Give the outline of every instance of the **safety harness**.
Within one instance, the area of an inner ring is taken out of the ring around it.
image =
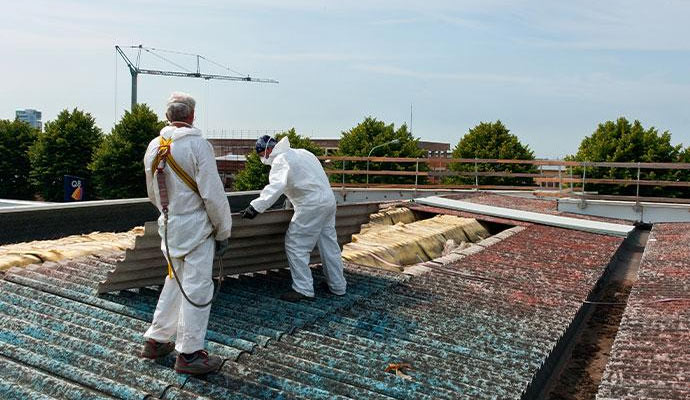
[[[161,135],[159,142],[159,149],[153,161],[151,170],[159,173],[158,183],[160,188],[165,186],[165,181],[160,178],[167,163],[176,175],[193,191],[197,194],[199,194],[199,189],[194,179],[186,173],[186,171],[176,162],[171,153],[172,138],[166,139]],[[165,194],[166,208],[168,203],[167,194],[167,190]],[[163,195],[161,191],[161,203],[163,203]]]
[[[219,271],[218,284],[211,300],[202,304],[196,303],[190,299],[184,290],[176,271],[171,262],[172,258],[169,253],[168,238],[168,209],[169,203],[166,180],[165,179],[165,168],[168,164],[173,172],[193,191],[200,196],[199,188],[195,181],[175,160],[172,155],[171,150],[172,138],[168,139],[161,136],[157,153],[152,163],[151,173],[156,175],[156,180],[159,190],[159,194],[162,212],[164,217],[164,238],[166,250],[168,271],[168,275],[171,279],[174,277],[183,296],[191,305],[199,308],[203,308],[211,304],[216,298],[220,290],[223,279],[223,271],[222,256],[218,257]]]

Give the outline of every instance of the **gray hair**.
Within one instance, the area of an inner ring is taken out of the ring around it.
[[[166,110],[166,117],[170,122],[187,120],[194,111],[196,102],[189,94],[178,92],[173,92],[168,100]]]

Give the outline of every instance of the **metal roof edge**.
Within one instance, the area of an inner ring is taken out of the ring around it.
[[[587,199],[584,204],[582,199],[572,198],[563,198],[558,200],[558,210],[571,213],[592,216],[596,216],[621,219],[644,223],[667,223],[690,222],[690,204],[647,202],[624,201],[620,200],[599,200]]]
[[[601,222],[561,216],[511,209],[502,207],[490,206],[434,196],[415,200],[416,203],[432,206],[445,208],[510,219],[529,222],[557,227],[613,236],[626,237],[634,228],[634,226],[605,222]]]

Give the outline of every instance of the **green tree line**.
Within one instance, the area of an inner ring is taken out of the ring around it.
[[[139,104],[125,114],[108,135],[104,135],[90,114],[78,109],[60,111],[55,120],[47,122],[43,133],[20,121],[0,120],[0,147],[3,157],[0,161],[0,198],[54,201],[63,201],[63,178],[65,174],[85,178],[87,199],[101,198],[108,199],[146,196],[143,162],[144,153],[149,142],[158,135],[161,128],[165,125],[147,105]]]

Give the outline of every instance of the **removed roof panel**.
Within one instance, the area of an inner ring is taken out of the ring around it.
[[[634,226],[574,218],[512,209],[508,208],[491,206],[467,202],[468,201],[454,200],[435,196],[416,200],[416,203],[432,206],[504,218],[521,221],[525,221],[545,225],[588,232],[622,237],[626,237],[634,228]]]
[[[233,218],[232,234],[230,240],[230,250],[223,258],[224,268],[223,275],[234,275],[287,267],[287,260],[284,250],[284,236],[293,214],[293,210],[276,210],[267,212],[253,220]],[[161,245],[156,223],[147,224],[144,235],[136,238],[135,248],[127,250],[124,260],[118,262],[114,270],[109,273],[106,279],[98,284],[98,293],[105,293],[113,291],[163,284],[167,271],[166,263],[160,248]],[[361,203],[338,206],[336,216],[336,229],[338,236],[338,241],[341,246],[351,240],[351,235],[358,232],[361,225],[369,220],[369,215],[378,211],[379,207],[377,203]],[[319,262],[318,252],[312,252],[311,263]],[[216,266],[213,275],[218,276],[219,271]]]

